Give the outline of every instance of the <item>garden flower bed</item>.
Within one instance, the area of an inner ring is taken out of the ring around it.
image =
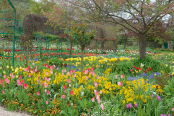
[[[151,64],[137,63],[135,58],[119,57],[121,58],[107,58],[103,56],[92,56],[88,57],[84,57],[84,70],[82,78],[79,65],[81,58],[72,58],[64,59],[59,57],[57,61],[51,59],[46,61],[39,61],[35,59],[31,61],[28,66],[25,65],[22,58],[16,60],[20,64],[14,68],[7,62],[4,66],[0,67],[0,76],[1,80],[0,87],[1,88],[0,99],[4,106],[7,106],[9,110],[17,110],[19,111],[24,110],[34,115],[126,115],[139,115],[143,113],[149,115],[157,116],[162,114],[173,115],[174,113],[174,105],[172,90],[174,87],[170,83],[174,82],[172,70],[168,73],[166,67],[172,68],[164,63],[169,62],[166,58],[165,62],[160,64],[162,67],[157,69],[158,73],[154,67],[156,62]],[[165,83],[161,84],[160,79],[164,78],[167,79]],[[158,57],[163,58],[160,54]],[[152,56],[156,59],[156,55]]]

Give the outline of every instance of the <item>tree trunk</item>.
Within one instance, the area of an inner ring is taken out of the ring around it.
[[[83,48],[81,51],[81,79],[83,75]]]
[[[172,41],[172,42],[173,52],[174,50],[174,41]]]
[[[146,57],[146,35],[141,33],[139,35],[139,49],[140,55],[140,59],[142,59]]]
[[[69,58],[70,58],[72,54],[72,50],[73,42],[71,40],[70,45],[71,43],[70,47]]]
[[[127,38],[126,36],[124,43],[124,49],[126,49],[127,42]]]
[[[27,46],[26,53],[26,66],[28,66],[28,48]]]

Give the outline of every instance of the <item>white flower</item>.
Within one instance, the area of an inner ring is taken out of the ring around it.
[[[144,67],[144,64],[141,63],[141,67]]]

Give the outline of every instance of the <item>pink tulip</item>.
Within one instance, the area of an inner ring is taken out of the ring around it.
[[[65,95],[62,95],[63,100],[65,97]]]
[[[20,82],[18,82],[18,86],[22,86],[22,83]]]
[[[106,108],[103,106],[102,109],[103,110]]]
[[[48,72],[46,72],[46,75],[48,75]]]
[[[90,73],[94,76],[95,76],[95,73],[94,72]]]
[[[64,89],[67,89],[67,86],[65,84]]]
[[[21,79],[22,79],[22,76],[18,77]]]
[[[131,69],[131,71],[134,71],[134,69]]]
[[[67,76],[69,76],[69,72],[67,72]]]
[[[23,85],[25,89],[28,89],[28,85],[26,83]]]
[[[50,91],[47,91],[47,95],[51,94],[50,93]]]
[[[127,106],[126,104],[127,108],[132,108],[132,104],[130,102]]]
[[[50,73],[53,74],[53,71],[51,69]]]
[[[6,78],[6,75],[4,75],[4,78]]]
[[[49,87],[48,86],[48,85],[45,81],[45,88]]]
[[[105,108],[103,104],[101,104],[102,110],[106,109]]]
[[[47,78],[47,82],[49,82],[51,79],[52,78]]]
[[[74,90],[70,91],[70,94],[73,95],[73,91]]]
[[[99,86],[98,85],[97,82],[94,82],[95,87]]]
[[[5,84],[3,84],[3,87],[5,87]]]
[[[61,74],[64,75],[64,73]]]
[[[71,76],[73,72],[71,69],[70,72]]]
[[[100,99],[98,99],[98,103],[100,103]]]
[[[102,90],[100,90],[100,94],[102,94]]]
[[[8,83],[10,83],[10,79],[9,81],[8,78],[5,78],[5,81]]]
[[[96,90],[95,95],[98,95],[98,92]]]
[[[161,100],[160,96],[157,96],[158,101],[162,101]]]
[[[3,84],[3,79],[1,79],[1,84]]]
[[[100,97],[98,94],[96,98],[97,100],[101,98]]]
[[[88,70],[85,70],[85,74],[88,74]]]
[[[88,80],[88,76],[86,76],[86,80]]]
[[[94,71],[94,67],[93,66],[92,71]]]
[[[124,75],[121,75],[121,78],[124,78]]]
[[[31,75],[28,76],[31,77]]]
[[[45,89],[45,92],[47,92],[47,89]]]
[[[18,80],[17,78],[17,82],[20,82],[19,78]]]
[[[174,108],[172,108],[172,111],[174,111]]]
[[[48,101],[46,101],[46,104],[48,104]]]
[[[74,74],[74,77],[76,77],[76,74]]]
[[[119,76],[115,75],[115,79],[119,78],[117,77]]]
[[[5,90],[3,90],[2,92],[4,95],[5,91]]]
[[[69,84],[69,87],[71,87],[71,84]]]
[[[99,79],[99,76],[97,76],[97,79]]]
[[[94,96],[92,99],[92,102],[96,101],[95,100]]]
[[[40,95],[40,92],[37,92],[37,95]]]
[[[119,85],[123,86],[123,82],[118,82],[118,86]]]
[[[138,107],[138,104],[136,102],[135,107]]]
[[[15,75],[12,75],[12,78],[15,78]]]
[[[70,83],[70,79],[67,79],[67,82]]]

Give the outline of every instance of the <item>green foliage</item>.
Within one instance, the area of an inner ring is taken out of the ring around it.
[[[131,62],[127,61],[123,61],[119,63],[118,62],[114,63],[114,64],[112,68],[112,72],[114,72],[118,74],[130,74],[131,72],[131,68],[132,70],[133,64]]]
[[[39,35],[41,37],[45,36],[43,35],[45,34],[41,31],[38,31],[33,33],[35,35]]]
[[[168,80],[166,85],[164,85],[163,91],[164,95],[166,98],[170,98],[174,97],[174,83],[173,85],[174,81],[174,78],[173,77],[169,77],[172,79],[170,80]]]
[[[49,60],[49,64],[51,65],[55,65],[57,67],[61,66],[63,64],[63,60],[58,58],[53,58]]]
[[[43,10],[45,12],[49,12],[53,9],[52,8],[56,3],[54,1],[44,0],[40,0],[37,2],[34,0],[30,0],[30,9],[32,13],[38,14],[42,14]]]
[[[167,73],[164,74],[160,76],[158,76],[154,78],[157,84],[163,88],[164,88],[165,84],[166,86],[169,80],[170,82],[171,78],[171,75],[169,74],[165,74]]]
[[[79,24],[75,24],[75,25],[71,27],[69,35],[72,37],[73,37],[74,40],[79,42],[81,47],[81,50],[84,50],[85,47],[89,45],[91,40],[94,39],[96,31],[94,30],[91,32],[87,32],[88,30],[88,28],[86,24],[81,24],[83,23]]]
[[[132,60],[132,64],[136,66],[140,66],[142,62],[142,64],[145,66],[142,68],[146,69],[150,68],[148,67],[152,68],[151,72],[157,72],[162,70],[167,73],[168,72],[172,71],[171,70],[169,66],[166,66],[158,60],[154,59],[150,58],[152,57],[146,56],[147,57],[142,59],[142,61],[139,57],[139,59],[134,59]]]

